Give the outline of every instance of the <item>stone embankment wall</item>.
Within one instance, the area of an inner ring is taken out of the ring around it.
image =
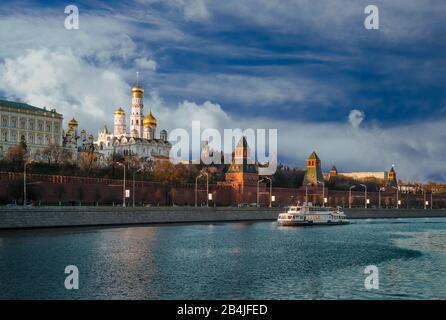
[[[182,223],[200,223],[246,221],[274,221],[283,208],[245,208],[223,207],[211,208],[201,207],[197,208],[189,207],[158,207],[136,208],[106,207],[30,207],[26,208],[16,207],[12,208],[2,207],[0,211],[0,229],[44,228],[51,227],[107,226]],[[345,212],[350,219],[389,218],[411,218],[446,217],[446,210],[428,210],[386,209],[381,210],[375,209],[346,209]]]

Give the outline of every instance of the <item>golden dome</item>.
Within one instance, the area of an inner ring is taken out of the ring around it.
[[[144,89],[138,84],[136,85],[132,88],[132,93],[138,93],[136,92],[143,93],[144,93]]]
[[[78,123],[74,118],[68,122],[68,126],[78,126]]]
[[[116,115],[124,115],[125,117],[125,111],[121,108],[120,108],[113,113]]]
[[[150,112],[144,119],[144,121],[143,123],[145,127],[151,126],[155,126],[157,125],[157,121],[155,117],[153,115],[151,111]]]

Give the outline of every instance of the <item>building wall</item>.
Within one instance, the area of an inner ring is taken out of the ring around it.
[[[38,150],[42,150],[51,144],[62,145],[62,115],[55,112],[41,109],[43,111],[31,111],[18,108],[5,107],[0,105],[0,156],[4,156],[10,147],[18,144],[21,140],[21,136],[24,136],[27,145],[32,155]]]
[[[100,205],[122,204],[122,197],[123,193],[122,180],[88,178],[61,176],[33,175],[31,174],[26,176],[28,181],[28,199],[35,201],[40,201],[44,204],[72,203],[77,205],[80,203],[93,205],[98,201]],[[163,205],[195,205],[195,184],[183,184],[168,186],[153,182],[135,182],[135,202],[138,206],[142,204]],[[246,185],[243,190],[224,185],[209,185],[209,191],[214,195],[210,205],[227,206],[236,205],[240,203],[257,203],[257,187],[253,185]],[[19,173],[0,172],[0,203],[4,204],[16,201],[20,204],[23,194],[23,175]],[[273,206],[285,206],[306,201],[306,188],[273,188],[272,194],[276,197]],[[328,200],[328,206],[349,206],[349,191],[334,191],[325,189],[325,196]],[[400,194],[401,208],[424,208],[424,194]],[[381,207],[395,208],[397,203],[396,192],[381,192]],[[322,187],[308,188],[308,200],[317,205],[322,205]],[[352,191],[352,207],[364,207],[364,191]],[[260,184],[259,203],[264,206],[269,205],[269,188],[264,184]],[[433,194],[434,208],[446,208],[446,194]],[[206,203],[206,196],[205,185],[199,185],[197,197],[198,205]],[[368,192],[367,196],[370,200],[369,207],[378,207],[379,192]],[[127,180],[126,189],[131,190],[131,196],[126,202],[131,205],[133,198],[133,184],[131,180]],[[430,204],[430,193],[425,198]]]
[[[351,178],[358,180],[369,178],[374,178],[383,180],[387,180],[388,176],[388,174],[385,170],[385,172],[358,172],[342,173],[338,173],[338,175],[339,175]]]

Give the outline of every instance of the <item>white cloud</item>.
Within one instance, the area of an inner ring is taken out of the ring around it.
[[[9,94],[12,99],[18,98],[33,105],[55,109],[63,114],[65,119],[75,117],[80,120],[80,125],[86,128],[97,128],[101,122],[109,116],[117,106],[129,104],[128,86],[114,69],[102,69],[88,63],[81,58],[75,55],[69,50],[54,52],[44,49],[30,50],[14,59],[8,57],[0,66],[0,88]]]
[[[224,111],[219,104],[214,103],[207,101],[201,104],[197,104],[196,102],[184,101],[180,103],[175,107],[169,106],[163,101],[155,91],[152,91],[145,103],[145,110],[152,110],[156,117],[160,119],[159,124],[161,129],[164,128],[170,130],[178,128],[190,129],[192,121],[201,121],[201,128],[215,128],[219,130],[230,127],[231,119]]]
[[[246,106],[246,108],[259,107],[272,104],[279,105],[286,103],[300,104],[317,103],[320,107],[332,104],[341,100],[345,100],[344,93],[330,84],[325,84],[302,75],[298,78],[277,77],[273,75],[264,76],[227,74],[205,74],[199,75],[188,73],[178,73],[180,74],[170,75],[168,79],[162,79],[160,76],[157,80],[162,82],[164,93],[170,95],[198,96],[204,99],[227,100],[236,101]]]
[[[137,58],[135,61],[137,67],[138,67],[142,70],[155,71],[157,67],[157,63],[154,60],[146,58]]]
[[[354,109],[350,111],[348,118],[348,120],[350,124],[353,128],[358,128],[364,119],[365,114],[363,113],[365,112],[355,109]]]
[[[195,21],[203,20],[208,18],[209,17],[209,13],[205,0],[177,0],[177,1],[182,8],[183,10],[184,16],[186,20]]]
[[[137,0],[137,2],[145,5],[162,4],[167,5],[181,12],[183,16],[186,21],[200,21],[208,19],[210,14],[208,9],[208,5],[211,1],[203,0]]]
[[[66,121],[76,116],[82,126],[96,134],[98,128],[117,107],[128,107],[130,103],[129,86],[126,80],[133,81],[136,70],[122,69],[122,65],[133,65],[138,68],[152,71],[156,69],[156,63],[154,59],[143,58],[152,55],[146,48],[137,46],[137,42],[131,37],[135,34],[139,34],[139,30],[123,17],[88,14],[81,10],[80,14],[81,26],[80,30],[66,30],[63,23],[65,16],[63,10],[20,10],[8,15],[2,15],[0,21],[0,41],[5,44],[0,55],[0,94],[14,100],[19,100],[41,107],[54,108],[63,113]],[[146,34],[161,34],[154,28],[147,30]]]

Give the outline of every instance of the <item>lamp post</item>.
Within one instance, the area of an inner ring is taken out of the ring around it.
[[[126,205],[126,200],[125,202],[126,196],[126,168],[125,164],[118,162],[117,163],[118,165],[123,167],[124,172],[123,181],[123,202],[122,206],[125,207]]]
[[[407,190],[406,193],[406,209],[409,209],[409,190]]]
[[[270,184],[270,188],[268,189],[270,189],[269,200],[269,206],[271,209],[272,205],[272,179],[268,177],[264,177],[268,180],[269,180]]]
[[[317,181],[318,184],[322,184],[322,189],[323,187],[322,194],[323,205],[321,206],[325,207],[325,183],[320,181]]]
[[[350,186],[349,189],[349,208],[351,208],[352,204],[352,189],[356,187],[356,185],[352,185],[354,186]]]
[[[272,179],[266,176],[261,179],[257,181],[257,206],[259,206],[259,198],[260,194],[259,187],[260,182],[264,181],[265,179],[269,180],[270,184],[269,191],[269,207],[272,207]]]
[[[433,207],[433,192],[431,189],[431,199],[430,208],[432,211]]]
[[[313,184],[311,183],[307,183],[305,187],[305,201],[307,205],[308,203],[308,186]]]
[[[259,195],[260,197],[259,191],[260,193],[259,189],[259,185],[262,180],[263,182],[263,179],[259,179],[257,182],[257,187],[256,185],[257,189],[256,187],[257,191],[257,195],[256,200],[257,207],[259,207]]]
[[[392,186],[392,188],[396,189],[396,197],[397,197],[396,199],[397,207],[395,208],[399,209],[399,191],[398,187]]]
[[[23,180],[23,206],[26,206],[27,198],[27,182],[26,177],[27,175],[26,170],[27,166],[33,162],[32,158],[31,160],[29,160],[25,161],[24,165]]]
[[[424,203],[424,208],[426,211],[427,207],[426,194],[426,192],[424,188],[423,187],[423,197],[424,201],[423,199]]]
[[[197,207],[197,203],[198,199],[197,197],[198,189],[198,179],[204,175],[206,176],[206,194],[207,208],[209,205],[209,177],[207,172],[202,172],[196,177],[195,184],[195,207]]]
[[[379,201],[378,208],[381,209],[381,191],[382,191],[386,190],[382,187],[379,187],[378,190],[379,196],[378,203]]]
[[[365,196],[364,204],[365,202],[365,208],[367,208],[367,186],[364,184],[359,184],[365,188],[365,193],[364,198]]]
[[[133,193],[132,206],[135,207],[135,177],[136,173],[137,173],[143,170],[143,168],[141,168],[133,172],[133,182],[132,187]]]

